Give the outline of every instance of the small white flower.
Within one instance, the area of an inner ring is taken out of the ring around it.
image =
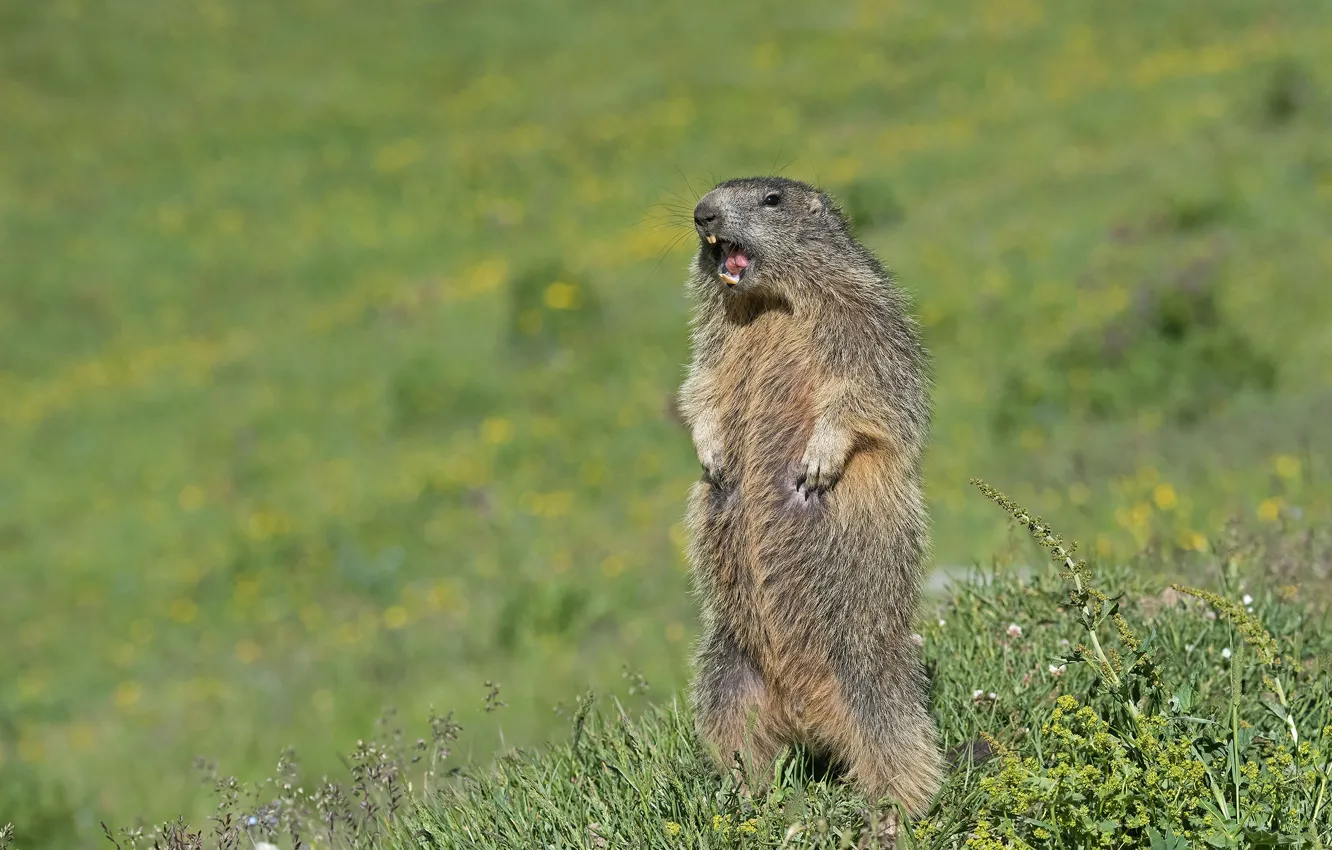
[[[1062,639],[1062,637],[1059,641],[1060,646],[1063,648],[1068,648],[1070,645],[1070,641],[1067,639]]]
[[[938,622],[939,627],[943,627],[946,625],[946,621],[944,619],[940,618]]]
[[[1192,644],[1186,644],[1185,649],[1186,649],[1186,653],[1191,653],[1194,649],[1194,645]]]
[[[989,692],[986,697],[991,701],[997,701],[999,695],[995,692]]]
[[[1066,671],[1066,664],[1061,664],[1057,665],[1051,664],[1048,669],[1051,675],[1057,678],[1062,676]]]
[[[280,850],[276,845],[266,842],[261,841],[254,844],[254,850]]]
[[[1245,593],[1242,598],[1242,603],[1246,606],[1250,606],[1254,602],[1252,595]]]
[[[1215,611],[1209,609],[1205,614],[1205,618],[1209,620],[1216,620],[1216,615]]]
[[[1017,623],[1011,623],[1006,630],[1009,637],[1017,638],[1022,636],[1022,629]]]
[[[1222,650],[1222,657],[1226,659],[1230,659],[1232,655],[1232,650],[1228,647]]]
[[[973,699],[978,700],[983,697],[985,692],[982,690],[978,689],[973,691]]]
[[[1253,613],[1255,611],[1254,610],[1253,606],[1247,606],[1245,610],[1249,613]]]

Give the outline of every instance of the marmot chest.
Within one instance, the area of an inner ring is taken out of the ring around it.
[[[793,475],[813,427],[813,390],[817,379],[806,334],[787,314],[774,311],[759,317],[742,327],[736,328],[726,342],[718,368],[723,394],[722,434],[742,492],[751,497],[770,491],[775,495],[785,478]]]
[[[809,597],[801,588],[808,576],[795,565],[809,560],[800,550],[812,538],[813,526],[823,523],[820,510],[792,510],[796,478],[814,422],[813,395],[819,379],[807,339],[787,314],[767,314],[732,332],[718,364],[722,404],[721,427],[728,471],[725,491],[714,491],[703,510],[702,535],[711,539],[704,550],[714,554],[706,562],[731,628],[766,674],[775,675],[776,659],[793,659],[792,645],[802,643],[791,631],[800,614],[790,607]]]

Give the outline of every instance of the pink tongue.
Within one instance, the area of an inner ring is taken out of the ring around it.
[[[743,253],[735,253],[727,255],[725,266],[728,272],[736,276],[749,265],[749,258]]]

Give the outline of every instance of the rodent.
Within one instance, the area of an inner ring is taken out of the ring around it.
[[[922,486],[922,458],[931,419],[928,361],[904,291],[852,234],[849,222],[829,194],[785,177],[758,177],[723,181],[701,198],[693,213],[701,247],[690,269],[692,359],[678,402],[705,472],[690,492],[687,514],[688,554],[705,627],[696,651],[691,696],[698,732],[725,771],[740,754],[746,785],[770,777],[772,763],[785,745],[798,745],[842,768],[847,779],[873,802],[894,798],[911,814],[926,812],[941,782],[942,762],[913,627],[929,540]]]

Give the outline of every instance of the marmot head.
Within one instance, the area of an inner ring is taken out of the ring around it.
[[[705,195],[694,208],[694,224],[701,241],[696,268],[703,278],[717,280],[727,291],[744,292],[779,287],[820,267],[834,265],[829,258],[851,247],[846,222],[832,200],[820,190],[798,181],[775,177],[757,177],[726,180]]]

